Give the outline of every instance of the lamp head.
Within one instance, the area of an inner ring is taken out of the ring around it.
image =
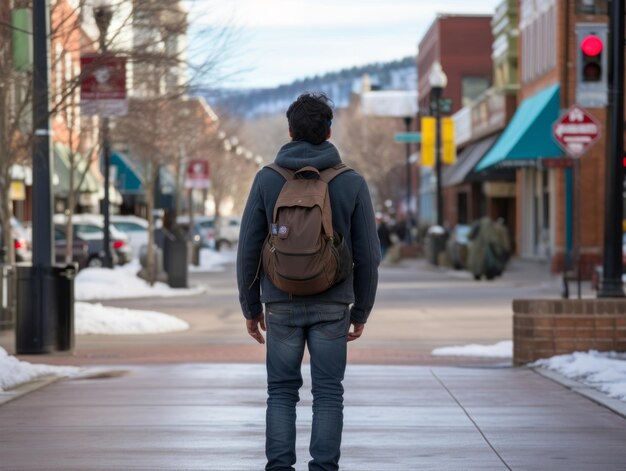
[[[443,70],[441,65],[439,61],[435,61],[431,67],[429,74],[429,83],[432,89],[438,88],[441,89],[445,88],[447,85],[447,76]]]
[[[94,18],[97,26],[100,32],[101,36],[105,36],[111,22],[113,14],[112,8],[109,4],[104,1],[99,1],[94,4],[93,10]]]

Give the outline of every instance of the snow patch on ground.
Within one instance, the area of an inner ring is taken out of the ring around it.
[[[0,347],[0,392],[3,392],[18,385],[29,382],[42,377],[49,376],[73,376],[78,374],[81,369],[77,367],[54,366],[39,364],[33,364],[20,360],[13,356],[10,356],[4,349]]]
[[[189,265],[189,270],[191,273],[206,272],[220,272],[224,271],[224,265],[235,263],[236,259],[236,251],[229,250],[217,252],[207,248],[200,249],[200,266]]]
[[[187,330],[190,324],[173,316],[159,312],[135,310],[112,307],[106,307],[101,304],[94,304],[78,302],[75,305],[75,331],[76,335],[97,334],[106,334],[110,335],[123,334],[149,334],[173,332]]]
[[[546,368],[557,372],[568,378],[578,381],[602,392],[613,398],[626,402],[626,354],[611,352],[598,352],[593,350],[588,352],[576,352],[569,354],[556,356],[535,362],[530,366]]]
[[[167,284],[158,281],[153,287],[135,274],[141,269],[137,260],[131,263],[114,269],[98,268],[87,268],[79,272],[75,280],[75,299],[81,301],[94,300],[117,299],[144,297],[167,297],[195,295],[205,291],[202,287],[179,289],[170,288]]]
[[[444,347],[435,349],[430,353],[434,356],[452,356],[475,357],[504,358],[512,358],[513,354],[513,341],[502,341],[492,345],[483,345],[473,344],[462,346]]]

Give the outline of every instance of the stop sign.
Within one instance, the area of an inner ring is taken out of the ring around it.
[[[556,141],[570,157],[579,158],[587,151],[589,147],[597,141],[600,136],[600,126],[593,116],[580,106],[575,104],[566,111],[553,125],[553,136]]]

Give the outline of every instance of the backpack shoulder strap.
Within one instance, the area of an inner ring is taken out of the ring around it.
[[[278,173],[284,178],[288,181],[293,179],[295,174],[296,173],[292,170],[282,167],[275,163],[272,163],[265,166],[265,167],[273,170]]]
[[[320,179],[328,184],[336,177],[341,174],[352,169],[345,164],[341,163],[329,168],[323,170],[320,174]]]

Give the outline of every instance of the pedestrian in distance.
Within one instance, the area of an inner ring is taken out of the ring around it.
[[[483,276],[488,280],[492,280],[496,277],[501,275],[505,267],[509,249],[508,238],[505,241],[502,235],[503,230],[500,224],[496,223],[488,217],[484,217],[479,220],[474,222],[468,236],[469,242],[467,268],[474,275],[475,280],[480,280]]]
[[[375,300],[380,259],[380,248],[370,194],[365,179],[343,164],[338,151],[329,141],[333,116],[330,100],[325,95],[304,93],[290,105],[286,113],[291,141],[280,149],[273,164],[260,169],[253,183],[243,215],[237,258],[237,276],[240,301],[248,333],[258,342],[266,345],[266,361],[268,392],[266,419],[266,471],[293,470],[296,462],[296,407],[303,382],[301,368],[305,347],[309,350],[313,401],[313,417],[309,451],[312,458],[308,464],[309,471],[338,471],[343,425],[343,382],[347,359],[347,343],[360,338]],[[261,332],[267,330],[267,341]]]
[[[388,248],[392,245],[391,236],[391,232],[383,214],[378,212],[376,215],[377,230],[377,234],[380,242],[381,256],[384,259]]]

